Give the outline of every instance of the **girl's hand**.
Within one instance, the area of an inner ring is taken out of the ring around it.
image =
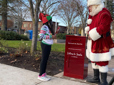
[[[56,39],[56,35],[52,35],[52,39]]]

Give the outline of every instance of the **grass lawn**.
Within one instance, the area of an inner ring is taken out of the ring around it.
[[[19,40],[21,41],[11,40],[0,40],[0,42],[1,42],[6,46],[15,48],[19,48],[19,47],[22,42],[26,43],[30,46],[31,46],[31,42],[33,41],[23,41]],[[50,50],[60,52],[65,52],[65,44],[61,44],[55,43],[52,45],[52,49]],[[40,42],[38,40],[37,45],[37,50],[41,50]]]

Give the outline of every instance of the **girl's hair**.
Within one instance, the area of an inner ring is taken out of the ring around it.
[[[47,25],[53,36],[55,34],[54,32],[53,25],[51,28],[48,23],[52,22],[51,21],[50,19],[49,21],[43,24],[43,25]]]

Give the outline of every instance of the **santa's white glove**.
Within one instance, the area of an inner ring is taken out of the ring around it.
[[[87,34],[90,29],[90,27],[88,26],[86,27],[85,28],[85,33]]]
[[[88,26],[89,25],[92,23],[92,19],[88,19],[87,22]]]

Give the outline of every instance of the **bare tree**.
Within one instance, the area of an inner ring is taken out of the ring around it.
[[[86,23],[88,16],[88,12],[86,4],[85,4],[80,0],[76,0],[75,3],[77,7],[78,10],[77,11],[80,17],[81,24],[80,22],[81,26],[81,27],[83,31],[83,36],[85,36],[85,29]],[[81,3],[83,4],[80,4]]]
[[[1,30],[5,30],[3,31],[7,30],[7,2],[8,4],[7,0],[2,0],[4,1],[0,1],[1,3],[1,11],[2,19],[2,23]]]
[[[44,2],[42,1],[47,2],[50,0],[37,0],[39,1],[35,0],[34,2],[34,4],[32,0],[29,0],[30,8],[31,16],[33,24],[33,36],[32,40],[31,53],[32,53],[36,50],[37,46],[37,42],[38,30],[38,19],[39,21],[38,13],[41,12],[40,9],[41,8],[41,4],[43,3]],[[53,3],[49,4],[50,5],[46,7],[46,11],[47,10],[54,4],[58,2],[51,2]],[[43,12],[45,11],[43,10],[42,10]],[[41,3],[41,2],[42,2],[42,3]]]
[[[74,24],[78,23],[78,17],[79,15],[77,11],[78,10],[76,4],[76,3],[78,3],[73,0],[65,0],[61,2],[58,8],[59,12],[58,15],[67,26],[68,30],[67,28],[67,35],[69,33],[70,29]],[[80,3],[79,2],[79,4],[80,4]]]
[[[9,16],[13,18],[17,24],[18,26],[19,31],[18,31],[20,35],[21,33],[21,28],[24,20],[28,17],[29,11],[28,7],[25,6],[21,1],[17,0],[16,0],[11,4],[12,6],[13,8],[14,6],[13,10],[11,9],[8,14],[9,14]]]
[[[37,46],[37,42],[38,32],[38,19],[39,21],[38,14],[40,5],[42,0],[35,0],[34,3],[35,1],[35,5],[33,4],[33,0],[27,0],[29,1],[30,9],[31,16],[33,24],[33,36],[32,40],[31,53],[34,54],[32,53],[36,50]]]
[[[52,0],[28,0],[29,4],[28,6],[27,2],[26,4],[24,0],[20,0],[25,6],[29,8],[32,20],[33,26],[33,35],[32,40],[31,51],[32,55],[33,53],[37,48],[37,44],[38,30],[38,19],[39,21],[38,13],[43,12],[46,13],[46,11],[44,12],[43,8],[44,9],[45,8],[40,7],[43,6],[40,4],[44,4],[43,5],[48,3],[42,3],[44,2],[48,2]],[[51,4],[50,3],[48,7],[46,4],[46,9],[45,10],[48,10],[49,8],[52,9],[50,7],[54,4],[58,3],[53,1]],[[49,10],[48,14],[51,13]],[[40,8],[41,8],[41,9],[40,10]],[[53,10],[54,10],[54,9],[53,8]]]
[[[9,13],[7,13],[9,9],[10,8],[12,7],[10,5],[8,5],[16,0],[0,0],[0,11],[2,18],[2,25],[1,30],[5,30],[3,31],[7,30],[7,14]]]
[[[48,14],[52,16],[55,16],[56,15],[58,10],[58,6],[60,2],[60,0],[53,0],[55,1],[51,0],[43,0],[40,5],[40,11],[43,13]]]

